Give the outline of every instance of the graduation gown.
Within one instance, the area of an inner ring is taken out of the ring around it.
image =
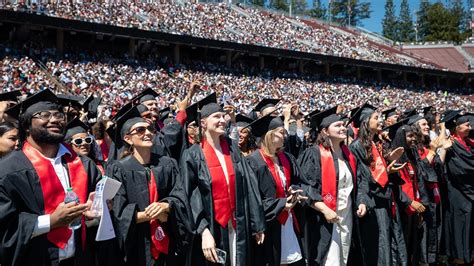
[[[446,237],[447,254],[450,259],[460,259],[467,263],[471,262],[474,255],[474,219],[473,215],[474,189],[474,148],[467,146],[471,149],[468,151],[458,140],[454,140],[452,147],[447,152],[446,159],[448,202],[445,225]]]
[[[148,179],[145,167],[138,162],[135,157],[130,155],[114,163],[107,171],[108,176],[123,183],[114,199],[113,206],[114,222],[122,253],[122,259],[125,255],[127,265],[149,265],[155,263],[150,250],[151,241],[150,222],[136,223],[136,213],[142,211],[150,204],[149,196]],[[153,173],[158,191],[159,202],[167,202],[170,206],[170,214],[166,223],[160,224],[170,239],[168,255],[160,254],[158,258],[158,265],[177,265],[177,259],[176,253],[182,254],[190,240],[185,239],[192,228],[187,221],[187,211],[189,207],[185,197],[176,161],[168,157],[152,154],[149,168]]]
[[[194,236],[191,258],[192,258],[192,265],[213,265],[204,258],[201,245],[201,233],[208,227],[216,243],[216,247],[226,251],[228,255],[226,265],[230,265],[229,248],[228,229],[221,227],[215,219],[211,186],[211,177],[209,171],[201,146],[199,144],[195,144],[183,153],[180,165],[181,173],[184,179],[186,194],[191,205]],[[251,236],[265,230],[265,222],[263,212],[261,205],[261,201],[255,176],[248,164],[242,156],[236,143],[227,138],[229,145],[229,149],[234,169],[236,185],[235,186],[236,208],[235,212],[236,224],[236,265],[242,266],[251,265],[252,255],[252,251],[251,247],[256,240]]]
[[[393,189],[398,190],[399,180],[393,180],[394,176],[390,174],[389,181],[385,187],[380,186],[374,179],[370,170],[370,164],[366,162],[366,152],[360,140],[361,139],[357,139],[351,143],[350,148],[357,160],[357,180],[361,183],[359,187],[364,187],[367,192],[368,214],[362,218],[355,218],[359,220],[360,240],[363,263],[366,265],[408,265],[406,246],[403,235],[398,208],[394,208],[394,199]]]
[[[0,237],[2,242],[0,246],[1,265],[59,265],[59,248],[47,239],[47,233],[31,238],[38,216],[44,215],[44,202],[43,193],[39,178],[32,164],[22,151],[14,151],[0,160],[0,167],[2,171],[0,175],[0,225]],[[74,230],[75,248],[75,260],[78,265],[94,265],[93,245],[96,231],[86,228],[86,249],[82,250],[81,230]],[[79,156],[87,174],[87,194],[95,190],[95,184],[101,175],[93,161],[86,156]],[[111,254],[100,254],[105,257]],[[63,164],[67,170],[67,165]]]
[[[262,156],[260,150],[255,150],[247,159],[257,178],[258,186],[259,191],[265,216],[266,224],[265,239],[263,247],[257,246],[257,265],[280,265],[281,257],[281,233],[282,225],[277,219],[284,209],[286,204],[286,197],[282,198],[277,198],[276,186],[274,178]],[[284,153],[290,164],[291,168],[291,182],[289,185],[297,189],[300,185],[300,171],[295,159],[290,153]],[[301,232],[297,231],[302,227],[293,220],[295,233],[298,239],[301,252],[303,252],[303,247],[301,239]],[[293,209],[293,213],[296,217],[296,221],[302,221],[301,206],[296,205]]]
[[[303,184],[302,185],[308,197],[308,206],[305,210],[305,221],[304,236],[308,265],[321,265],[329,252],[330,245],[332,240],[333,224],[327,222],[323,214],[310,207],[310,204],[314,202],[323,201],[322,196],[321,155],[319,146],[313,146],[306,149],[298,160],[302,175]],[[353,189],[351,194],[353,211],[353,219],[354,223],[352,236],[353,242],[352,246],[356,246],[360,243],[355,243],[357,236],[356,211],[359,204],[363,204],[368,205],[368,201],[366,187],[363,186],[359,188],[360,184],[355,177],[353,180]],[[336,173],[336,188],[339,187],[339,164],[337,158],[333,156]],[[344,158],[347,166],[353,177],[355,176],[349,162],[348,158]],[[352,248],[350,252],[356,252]]]

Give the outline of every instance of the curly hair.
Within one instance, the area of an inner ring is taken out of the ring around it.
[[[416,146],[418,150],[423,150],[425,146],[426,147],[429,147],[430,141],[430,137],[428,136],[423,135],[421,128],[418,122],[412,125],[411,124],[412,130],[416,136]]]

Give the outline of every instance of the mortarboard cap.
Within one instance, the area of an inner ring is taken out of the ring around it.
[[[263,110],[269,107],[274,107],[279,101],[280,103],[280,99],[276,99],[266,98],[262,100],[255,106],[254,110],[260,112],[260,113],[264,111]]]
[[[69,106],[74,107],[80,110],[80,109],[84,106],[80,103],[85,101],[86,100],[81,97],[77,96],[68,94],[60,94],[56,97],[58,98],[59,102],[62,106],[67,107]]]
[[[160,116],[159,120],[164,123],[165,120],[168,119],[171,112],[171,108],[169,107],[165,107],[167,108],[164,108],[160,110],[159,111]]]
[[[370,117],[371,114],[375,112],[377,108],[367,103],[366,103],[360,107],[351,117],[349,121],[349,123],[353,121],[356,128],[359,128],[362,122],[369,117]]]
[[[38,112],[50,110],[59,110],[60,106],[58,103],[58,99],[53,92],[48,89],[45,89],[27,98],[23,101],[6,110],[6,112],[9,116],[18,119],[21,115],[22,119],[28,119],[34,114]]]
[[[385,120],[390,117],[394,115],[397,115],[397,112],[395,107],[393,108],[392,108],[385,110],[381,112],[384,116],[384,118]]]
[[[340,116],[336,114],[337,110],[337,106],[324,110],[314,115],[310,118],[310,128],[317,129],[315,130],[320,130],[327,127],[331,124],[338,121],[342,121]]]
[[[398,129],[404,125],[406,125],[408,121],[408,119],[404,119],[384,128],[383,131],[388,131],[388,135],[390,139],[390,140],[394,140],[395,135]]]
[[[411,126],[412,125],[423,119],[424,119],[424,117],[418,114],[416,114],[406,118],[407,120],[408,118],[407,124]]]
[[[147,88],[138,94],[137,96],[133,97],[131,101],[135,104],[140,104],[146,101],[152,100],[156,100],[156,96],[157,97],[160,95],[152,89],[151,88]]]
[[[407,109],[409,110],[405,110],[403,113],[403,117],[406,118],[417,114],[417,113],[416,109]]]
[[[0,101],[13,101],[18,102],[18,97],[20,97],[22,95],[20,90],[13,90],[15,91],[5,92],[0,94]]]
[[[251,129],[252,134],[257,137],[261,137],[265,135],[268,131],[270,131],[279,127],[283,127],[285,125],[284,124],[280,117],[276,116],[273,116],[270,114],[267,115],[262,117],[248,125]]]
[[[443,117],[440,121],[440,122],[444,122],[447,129],[451,129],[457,125],[458,125],[458,119],[461,115],[461,110],[449,110],[444,113]]]
[[[242,114],[237,114],[236,117],[236,121],[237,127],[245,127],[252,123],[255,120]]]
[[[71,138],[75,135],[81,133],[88,133],[90,127],[77,118],[76,118],[69,122],[66,127],[66,131],[65,140],[69,140]]]
[[[188,123],[190,123],[194,121],[197,122],[198,115],[198,111],[200,112],[202,108],[206,105],[210,103],[217,103],[217,100],[216,93],[214,92],[201,100],[191,105],[186,108],[187,119]]]
[[[119,116],[116,120],[116,125],[114,131],[115,132],[114,137],[114,142],[117,147],[118,148],[122,147],[123,143],[123,139],[125,136],[136,123],[143,122],[147,122],[145,119],[141,118],[140,113],[136,106],[131,108],[120,117]]]

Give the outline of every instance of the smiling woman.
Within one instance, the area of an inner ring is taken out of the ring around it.
[[[178,241],[178,236],[172,233],[181,230],[174,230],[175,226],[186,228],[190,231],[190,226],[186,224],[187,219],[179,219],[175,217],[185,217],[189,208],[182,188],[176,161],[171,158],[152,153],[153,141],[156,131],[155,127],[149,124],[146,119],[142,118],[137,108],[133,107],[117,120],[117,129],[119,133],[114,143],[125,146],[127,153],[122,155],[122,159],[116,162],[107,169],[107,175],[121,182],[122,186],[115,197],[113,210],[119,238],[122,248],[121,258],[126,258],[126,265],[182,265],[177,261],[184,256],[178,256],[175,243],[181,243],[184,241]]]

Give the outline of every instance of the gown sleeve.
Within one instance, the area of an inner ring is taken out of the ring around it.
[[[266,165],[258,165],[254,154],[254,156],[247,157],[249,163],[255,174],[258,183],[259,193],[261,197],[262,201],[262,205],[265,216],[265,220],[268,222],[275,220],[284,209],[286,204],[286,198],[276,198],[276,188],[271,174]]]
[[[321,190],[321,174],[320,159],[320,155],[317,149],[312,146],[304,151],[298,159],[298,163],[301,171],[300,180],[302,188],[308,198],[306,203],[309,205],[314,202],[318,202],[322,201]]]
[[[193,232],[197,234],[201,234],[210,224],[206,217],[202,200],[202,196],[198,186],[198,171],[199,173],[198,164],[203,163],[199,157],[195,154],[196,152],[191,150],[193,147],[189,148],[191,149],[185,150],[181,158],[180,166],[181,174],[183,177],[184,191],[186,196],[189,201],[191,212],[191,217]]]
[[[126,185],[127,180],[123,170],[118,163],[116,163],[107,169],[107,176],[116,180],[122,183],[118,191],[113,200],[113,208],[114,222],[116,225],[116,231],[118,231],[117,237],[119,241],[121,247],[123,247],[127,241],[127,236],[135,233],[136,227],[136,215],[138,211],[138,204],[134,203],[130,203],[127,196]]]
[[[24,178],[16,175],[13,174],[0,177],[0,225],[1,223],[0,232],[1,241],[0,252],[0,261],[2,265],[18,265],[25,251],[28,247],[37,219],[39,215],[37,214],[21,211],[21,208],[16,200],[18,197],[16,189],[17,186],[11,182],[17,179]]]

